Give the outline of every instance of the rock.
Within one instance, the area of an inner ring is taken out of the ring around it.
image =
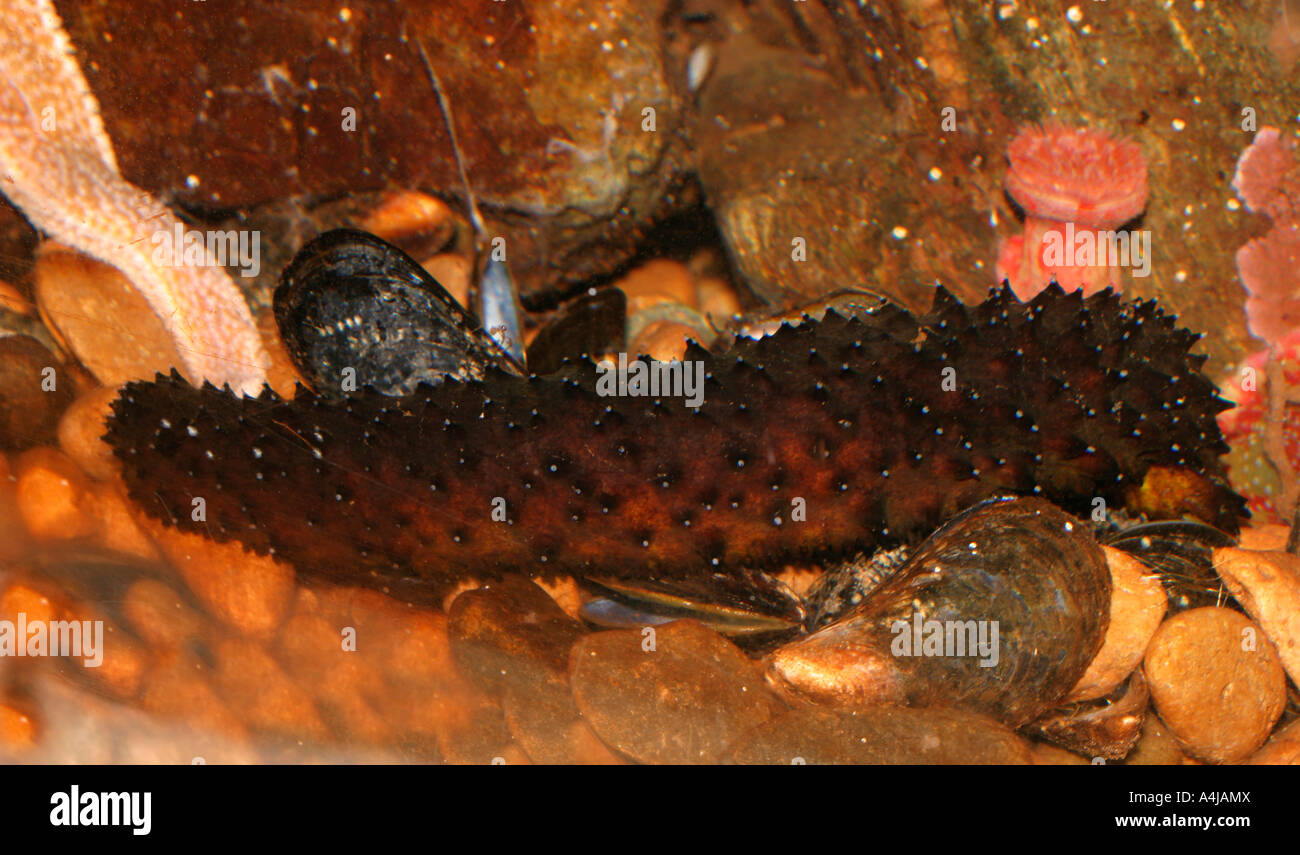
[[[423,261],[422,265],[430,275],[442,285],[463,308],[469,308],[471,283],[474,277],[474,266],[472,261],[464,255],[452,253],[440,253]]]
[[[110,447],[103,439],[112,402],[117,397],[118,388],[109,386],[102,386],[80,396],[67,408],[58,424],[57,433],[60,448],[90,477],[97,480],[109,480],[119,472],[119,464]]]
[[[88,537],[97,531],[98,524],[88,509],[89,482],[84,474],[66,455],[50,447],[37,447],[23,453],[15,462],[13,469],[17,478],[16,495],[19,513],[30,534],[37,540],[71,540]]]
[[[443,249],[452,238],[457,225],[456,219],[448,205],[440,199],[416,191],[393,191],[385,194],[373,208],[367,212],[358,224],[358,228],[376,235],[397,246],[409,255],[418,258],[425,254]]]
[[[1300,719],[1296,719],[1288,725],[1277,730],[1269,741],[1248,760],[1251,765],[1300,765]]]
[[[4,453],[0,451],[0,561],[16,560],[25,553],[30,538],[20,512],[17,496],[17,479],[13,472],[9,459]]]
[[[0,448],[20,450],[48,441],[59,418],[74,397],[74,384],[72,375],[64,369],[62,362],[36,340],[25,335],[6,334],[0,330]]]
[[[1144,663],[1154,703],[1161,717],[1187,751],[1202,759],[1223,763],[1244,759],[1264,743],[1282,711],[1286,701],[1286,681],[1276,650],[1254,623],[1238,612],[1226,608],[1207,607],[1181,612],[1165,621],[1152,639]]]
[[[1167,598],[1159,577],[1150,573],[1142,563],[1129,554],[1103,546],[1112,580],[1112,597],[1110,607],[1110,619],[1102,647],[1078,683],[1066,698],[1066,704],[1103,697],[1115,691],[1141,662],[1151,638],[1163,619],[1167,608]]]
[[[1251,525],[1243,528],[1238,539],[1239,547],[1244,550],[1273,551],[1284,551],[1290,530],[1289,526],[1276,524],[1264,524],[1262,525]]]
[[[10,702],[0,703],[0,756],[10,760],[17,760],[34,749],[38,739],[38,728],[34,716]]]
[[[390,741],[393,736],[388,720],[374,704],[385,702],[387,694],[382,675],[354,649],[345,644],[346,634],[318,614],[297,613],[287,621],[279,634],[277,651],[281,662],[294,680],[311,694],[322,716],[338,739],[350,743],[378,744]]]
[[[628,353],[639,355],[647,355],[659,361],[670,361],[683,359],[689,342],[700,340],[700,332],[692,326],[672,322],[658,321],[645,326],[629,345]]]
[[[119,480],[91,483],[86,502],[86,512],[95,522],[95,530],[92,536],[95,543],[114,552],[147,560],[157,560],[160,556],[157,548],[138,522],[138,513],[125,494],[125,489]]]
[[[268,556],[260,556],[246,550],[237,542],[219,543],[197,534],[185,533],[140,515],[137,519],[209,614],[249,637],[269,640],[284,619],[292,603],[295,590],[295,573],[291,567]]]
[[[724,326],[729,320],[741,312],[742,308],[736,289],[724,279],[714,276],[703,276],[698,281],[697,288],[700,313],[720,327]]]
[[[627,309],[630,314],[662,302],[673,302],[695,309],[699,308],[697,287],[695,279],[689,268],[680,262],[664,259],[654,259],[631,270],[614,284],[627,296]]]
[[[1232,595],[1258,623],[1275,647],[1284,667],[1294,683],[1300,686],[1300,557],[1281,551],[1254,551],[1229,547],[1215,550],[1214,565]]]
[[[950,708],[915,708],[880,706],[865,708],[854,713],[822,711],[815,708],[797,709],[782,713],[742,737],[728,754],[729,761],[742,764],[919,764],[936,765],[1031,764],[1035,760],[1029,744],[999,722],[981,715]]]
[[[550,764],[623,762],[593,734],[576,707],[569,686],[570,647],[587,632],[538,585],[525,579],[507,578],[464,593],[454,600],[449,617],[453,649],[461,671],[479,686],[502,694],[506,723],[519,747],[535,762]]]
[[[478,685],[490,691],[501,691],[507,688],[523,690],[547,680],[566,681],[572,645],[587,633],[582,625],[564,613],[545,591],[527,579],[508,577],[462,594],[453,602],[448,617],[453,652],[461,672]]]
[[[211,670],[191,655],[174,650],[161,658],[146,680],[139,699],[140,708],[159,719],[173,720],[177,728],[189,738],[180,754],[181,762],[186,762],[185,758],[202,757],[208,762],[222,762],[230,759],[231,747],[243,745],[247,738],[247,731],[213,687]]]
[[[105,386],[115,387],[130,380],[152,380],[156,372],[168,373],[172,367],[185,365],[172,338],[147,301],[116,268],[65,249],[51,248],[48,244],[38,257],[35,272],[35,294],[42,316],[82,364]]]
[[[141,578],[131,584],[126,593],[121,608],[131,630],[149,645],[159,651],[177,651],[196,641],[209,630],[207,619],[174,589],[162,582],[151,578]]]
[[[139,693],[143,682],[153,663],[153,655],[146,646],[117,624],[97,604],[69,598],[57,620],[102,622],[102,639],[98,653],[99,662],[87,661],[87,656],[71,655],[64,660],[72,670],[81,674],[95,686],[120,699],[134,699]],[[83,641],[83,652],[90,653]]]
[[[1091,760],[1048,743],[1040,743],[1036,742],[1031,745],[1034,765],[1091,765]]]
[[[329,735],[329,731],[309,695],[289,677],[271,655],[255,641],[233,637],[217,639],[211,647],[215,662],[214,685],[234,715],[253,731],[273,734],[294,740],[325,741]]]
[[[1189,759],[1174,736],[1160,719],[1158,715],[1149,714],[1144,721],[1141,736],[1133,750],[1123,761],[1125,765],[1178,765],[1197,762]]]
[[[577,707],[598,736],[610,746],[637,761],[648,763],[716,763],[732,740],[772,716],[776,703],[766,688],[757,666],[729,640],[691,620],[683,620],[644,630],[619,630],[589,634],[573,647],[570,662],[570,678]]]
[[[478,0],[463,8],[438,4],[410,10],[368,0],[292,13],[269,11],[251,0],[236,0],[226,9],[230,21],[241,21],[238,39],[194,9],[176,8],[160,0],[109,0],[90,13],[62,2],[60,12],[127,180],[187,208],[229,210],[289,197],[321,197],[400,187],[452,197],[464,193],[442,110],[416,44],[423,44],[449,102],[466,168],[491,234],[507,237],[512,273],[527,293],[610,273],[629,257],[647,225],[692,200],[675,191],[685,185],[678,125],[681,102],[668,87],[659,40],[660,10],[625,0],[595,6],[581,1],[496,3]],[[165,15],[185,44],[135,22]]]

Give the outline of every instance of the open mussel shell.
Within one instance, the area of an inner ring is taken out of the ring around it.
[[[795,632],[802,626],[805,616],[802,600],[782,583],[758,571],[743,571],[732,574],[710,574],[697,578],[661,580],[626,580],[598,577],[585,579],[584,584],[595,595],[582,606],[582,615],[589,623],[608,628],[637,628],[690,618],[721,634],[736,638],[781,635]]]
[[[1046,501],[1031,498],[993,500],[964,511],[929,537],[899,569],[842,618],[807,637],[782,646],[767,658],[768,681],[784,694],[842,707],[861,708],[884,702],[908,705],[953,704],[991,714],[1016,727],[1059,704],[1100,649],[1109,618],[1111,579],[1103,552],[1086,526]]]
[[[409,395],[421,382],[437,384],[446,376],[458,380],[481,379],[490,367],[518,375],[522,369],[481,329],[478,319],[466,310],[424,269],[400,249],[373,235],[350,228],[325,232],[302,248],[285,270],[272,300],[279,333],[300,375],[318,394],[335,397],[370,386],[387,395]]]
[[[547,375],[559,370],[566,360],[576,362],[585,357],[597,362],[604,354],[621,352],[627,347],[624,333],[627,313],[627,298],[619,288],[604,288],[598,290],[594,289],[563,305],[540,329],[529,345],[527,354],[529,370],[537,375]]]
[[[1168,597],[1170,608],[1177,610],[1222,604],[1228,596],[1213,564],[1213,549],[1237,545],[1237,539],[1231,535],[1203,523],[1183,520],[1171,520],[1136,524],[1102,537],[1107,546],[1129,553],[1159,575]]]

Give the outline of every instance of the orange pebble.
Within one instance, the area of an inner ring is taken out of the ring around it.
[[[175,650],[200,637],[205,628],[206,618],[190,606],[179,593],[156,579],[142,578],[133,583],[128,589],[122,603],[123,614],[134,633],[155,649]]]
[[[211,682],[208,669],[190,655],[172,654],[161,658],[158,666],[150,673],[141,693],[139,704],[143,709],[155,715],[183,719],[204,734],[240,739],[246,736],[245,728],[221,700]]]
[[[21,291],[9,282],[0,281],[0,309],[24,316],[32,316],[36,315],[34,303]]]
[[[76,621],[91,625],[93,633],[96,626],[102,627],[101,632],[95,632],[98,649],[95,656],[75,655],[65,657],[68,663],[78,669],[90,680],[117,697],[125,699],[133,698],[138,694],[143,679],[151,664],[150,654],[144,645],[104,616],[101,611],[88,603],[72,600],[57,618],[63,621]],[[83,640],[83,652],[88,654],[87,641]]]
[[[280,336],[273,313],[264,312],[255,319],[259,333],[270,359],[266,382],[279,396],[291,399],[295,393],[296,386],[300,381],[300,377]]]
[[[270,654],[257,643],[246,639],[229,638],[217,641],[212,648],[216,662],[215,675],[216,687],[235,715],[253,729],[280,734],[295,739],[323,740],[329,736],[329,732],[310,696],[288,676]]]
[[[106,548],[116,552],[149,560],[157,560],[160,552],[138,523],[139,515],[125,495],[120,481],[93,483],[87,498],[86,505],[87,513],[96,521],[95,541]]]
[[[452,212],[445,202],[437,198],[417,191],[402,190],[389,193],[360,221],[360,227],[390,242],[399,243],[409,237],[443,232],[449,236],[454,224]]]
[[[27,530],[19,511],[16,492],[17,482],[7,456],[0,451],[0,562],[14,560],[25,554],[29,537]]]
[[[16,754],[29,750],[36,746],[37,730],[35,722],[29,714],[9,704],[0,704],[0,752]]]
[[[294,600],[296,589],[294,570],[289,566],[269,556],[260,556],[246,550],[237,542],[219,543],[197,534],[190,534],[143,517],[139,517],[144,529],[211,615],[244,634],[258,639],[270,639],[284,620]]]
[[[41,315],[49,328],[57,333],[82,364],[103,384],[113,386],[135,379],[151,379],[156,372],[169,372],[172,367],[184,364],[171,336],[148,302],[123,274],[114,267],[53,244],[46,244],[38,255],[34,272],[36,301]]]
[[[110,447],[103,439],[112,402],[117,398],[119,387],[101,386],[77,398],[62,415],[57,430],[59,446],[87,475],[96,480],[109,480],[119,471],[119,464]]]
[[[649,306],[663,302],[676,302],[692,308],[698,308],[698,297],[695,279],[687,267],[679,262],[663,259],[654,259],[632,270],[615,284],[627,295],[627,311],[630,316]]]
[[[62,605],[45,592],[36,589],[23,582],[14,582],[0,594],[0,619],[12,621],[16,621],[19,614],[23,614],[29,623],[40,622],[47,623],[55,618],[62,610]]]
[[[734,288],[724,279],[717,277],[704,277],[699,280],[698,288],[699,296],[699,311],[706,317],[711,318],[721,326],[722,322],[742,312],[742,306]]]
[[[279,649],[281,660],[291,676],[315,698],[323,716],[340,736],[350,740],[372,743],[386,742],[391,735],[386,719],[371,706],[371,698],[379,702],[383,708],[386,697],[382,678],[356,651],[345,648],[343,631],[319,615],[297,614],[286,623],[280,634]]]
[[[630,355],[648,355],[659,361],[681,360],[685,354],[688,341],[700,339],[699,331],[689,326],[666,321],[656,321],[646,326],[631,343],[628,350]]]
[[[452,253],[440,253],[425,260],[421,265],[464,307],[468,307],[470,287],[474,272],[473,263],[463,255]]]
[[[364,588],[322,587],[316,590],[321,602],[321,614],[339,631],[346,626],[354,629],[357,652],[376,670],[398,684],[426,688],[440,681],[457,681],[461,679],[452,660],[445,613],[406,605],[379,592]]]
[[[19,456],[14,467],[18,480],[16,491],[19,513],[32,536],[38,539],[66,540],[88,536],[96,530],[96,520],[86,512],[85,504],[89,483],[83,472],[63,453],[48,447],[36,447]]]

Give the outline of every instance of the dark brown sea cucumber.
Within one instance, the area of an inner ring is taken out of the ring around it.
[[[304,390],[287,402],[268,391],[252,400],[208,387],[197,390],[175,375],[127,385],[115,404],[107,438],[122,461],[130,496],[148,513],[176,526],[288,559],[305,575],[363,584],[414,575],[438,583],[502,572],[677,576],[722,567],[765,566],[920,538],[954,513],[994,494],[1036,494],[1082,514],[1099,498],[1114,504],[1153,467],[1181,468],[1203,477],[1215,524],[1234,531],[1245,505],[1227,486],[1219,456],[1226,451],[1214,417],[1227,406],[1188,350],[1196,338],[1150,302],[1124,301],[1107,291],[1085,299],[1053,287],[1024,305],[1005,287],[972,308],[938,289],[932,310],[920,319],[890,304],[860,319],[834,315],[712,353],[694,347],[686,359],[703,361],[707,379],[702,407],[689,409],[680,398],[602,397],[595,393],[596,368],[588,363],[545,378],[489,374],[483,381],[449,382],[396,399],[367,390],[331,403]],[[191,514],[195,498],[204,499],[206,520]]]

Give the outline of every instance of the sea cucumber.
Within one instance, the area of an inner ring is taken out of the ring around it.
[[[546,377],[513,377],[492,368],[481,381],[453,381],[394,398],[366,389],[334,402],[302,389],[289,401],[266,390],[257,399],[190,385],[177,375],[126,385],[115,404],[106,437],[121,460],[130,495],[146,512],[169,523],[288,560],[306,576],[373,585],[413,575],[438,584],[505,571],[671,577],[738,566],[765,567],[920,539],[956,512],[994,495],[1037,494],[1075,512],[1089,513],[1098,497],[1115,504],[1154,467],[1180,468],[1199,477],[1210,522],[1234,531],[1245,504],[1226,484],[1219,456],[1226,451],[1214,416],[1227,407],[1189,349],[1196,339],[1150,301],[1124,301],[1107,290],[1087,298],[1051,287],[1024,304],[1006,286],[970,308],[939,287],[930,313],[919,318],[890,303],[857,318],[833,314],[710,353],[694,346],[686,356],[705,365],[704,403],[692,410],[680,398],[602,397],[595,393],[596,367],[585,361]],[[202,497],[206,519],[192,511]]]

